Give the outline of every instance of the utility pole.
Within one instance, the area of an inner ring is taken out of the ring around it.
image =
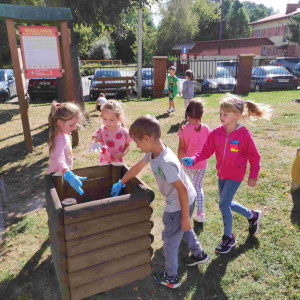
[[[220,60],[221,50],[221,42],[222,38],[223,24],[223,2],[224,4],[223,0],[221,0],[221,19],[220,24],[219,35],[218,50],[218,54]]]
[[[142,98],[142,5],[140,0],[138,15],[138,71],[137,90],[137,96],[139,99]]]

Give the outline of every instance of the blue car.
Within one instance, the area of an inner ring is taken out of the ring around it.
[[[251,82],[251,90],[257,92],[263,90],[286,90],[290,89],[295,90],[297,89],[297,77],[291,74],[285,67],[275,66],[259,66],[261,67],[256,67],[252,69]]]
[[[229,92],[234,93],[236,89],[236,80],[228,71],[228,70],[222,67],[217,67],[216,74],[215,78],[207,78],[199,80],[198,81],[202,83],[201,92],[201,93],[205,93],[210,92],[208,93],[215,92]]]
[[[17,95],[17,93],[14,75],[13,69],[0,69],[0,99],[6,101],[10,100],[10,98],[16,95]]]
[[[154,77],[154,73],[153,68],[143,68],[142,71],[142,97],[150,97],[153,95]],[[134,75],[135,79],[135,86],[133,87],[133,91],[137,93],[137,80],[138,76],[137,75],[137,70]]]

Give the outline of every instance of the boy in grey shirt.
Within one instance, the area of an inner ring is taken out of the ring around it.
[[[165,271],[158,271],[153,274],[156,281],[171,288],[177,288],[180,284],[177,274],[178,264],[178,251],[182,238],[186,241],[192,253],[187,262],[188,266],[205,263],[209,260],[209,256],[202,250],[201,246],[191,226],[190,217],[191,219],[195,204],[196,192],[190,180],[183,170],[177,156],[160,140],[161,134],[160,125],[156,119],[150,115],[146,115],[138,118],[130,127],[129,133],[131,137],[142,151],[146,153],[142,159],[128,171],[120,181],[112,186],[112,196],[117,196],[128,181],[139,174],[146,165],[150,162],[153,173],[160,191],[166,198],[166,204],[163,217],[164,229],[162,233],[163,246],[165,257]]]

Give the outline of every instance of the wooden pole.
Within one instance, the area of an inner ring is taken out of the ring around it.
[[[12,60],[14,72],[15,79],[20,110],[24,136],[26,145],[27,152],[33,152],[33,147],[31,134],[29,121],[28,114],[28,101],[25,97],[23,81],[22,76],[22,72],[19,59],[17,43],[16,34],[14,24],[14,20],[6,17],[6,22],[7,28]]]
[[[61,29],[62,48],[63,54],[65,72],[64,75],[66,79],[67,91],[67,99],[71,102],[75,101],[74,84],[72,69],[71,56],[70,50],[69,35],[69,33],[67,23],[67,21],[60,21]],[[73,147],[79,144],[79,138],[78,131],[73,131],[72,134],[72,141]]]

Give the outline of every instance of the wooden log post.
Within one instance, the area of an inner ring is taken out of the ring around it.
[[[297,184],[292,181],[291,190],[291,192],[295,192],[300,186],[299,184]],[[296,157],[297,157],[300,151],[300,148],[298,148],[296,153]]]

